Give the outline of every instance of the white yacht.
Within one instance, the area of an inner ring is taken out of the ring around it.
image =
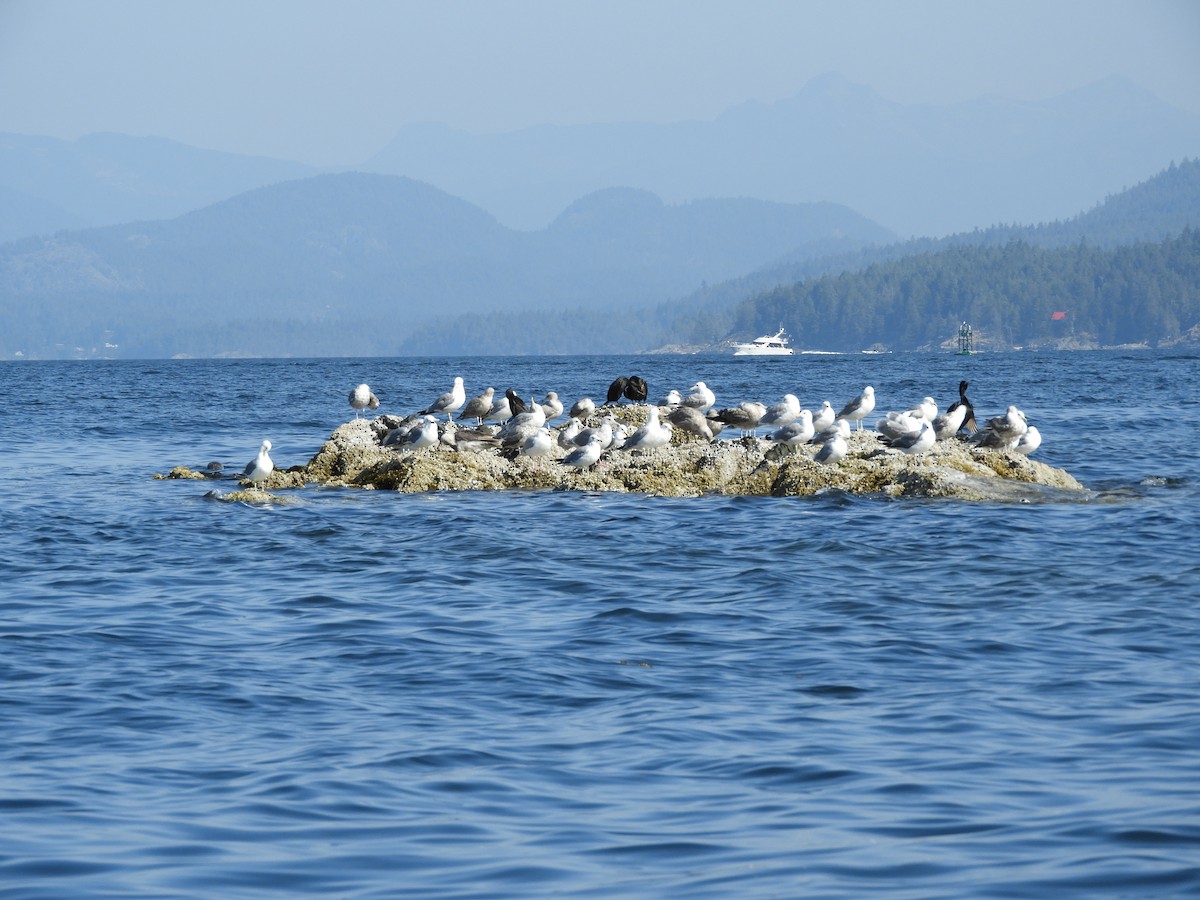
[[[794,350],[789,346],[788,338],[782,326],[776,334],[760,336],[749,342],[732,342],[735,350],[734,355],[756,355],[789,356],[794,354]]]

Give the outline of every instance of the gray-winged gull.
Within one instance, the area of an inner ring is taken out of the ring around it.
[[[847,403],[837,417],[857,422],[859,431],[862,429],[862,420],[875,409],[875,395],[873,386],[869,385],[863,389],[861,394]]]
[[[252,483],[256,487],[268,479],[275,467],[269,454],[272,444],[270,440],[264,440],[255,459],[248,463],[243,472],[244,478]]]

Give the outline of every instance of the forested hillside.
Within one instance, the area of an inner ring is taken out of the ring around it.
[[[749,334],[781,321],[799,335],[802,347],[847,350],[879,346],[895,350],[935,347],[954,336],[961,322],[968,321],[994,349],[1047,344],[1097,346],[1170,342],[1200,323],[1200,229],[1188,229],[1175,239],[1106,249],[1083,243],[1048,249],[1015,240],[1003,246],[957,247],[872,266],[860,272],[828,275],[771,291],[738,305],[733,318],[733,330]]]

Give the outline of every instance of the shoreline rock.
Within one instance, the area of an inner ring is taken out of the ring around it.
[[[851,433],[847,458],[830,467],[813,462],[815,447],[791,447],[752,437],[709,442],[675,433],[671,445],[646,452],[608,451],[591,470],[578,470],[560,463],[562,451],[540,458],[516,457],[494,450],[457,452],[445,446],[415,451],[398,451],[380,445],[390,417],[356,419],[339,426],[307,465],[274,471],[263,487],[269,490],[296,488],[312,484],[417,493],[434,491],[557,490],[631,492],[674,497],[695,497],[711,494],[751,496],[807,496],[832,489],[858,495],[955,499],[977,501],[1081,500],[1089,494],[1071,474],[1018,454],[976,448],[962,441],[937,442],[931,450],[913,457],[885,447],[872,430]],[[647,407],[630,405],[610,411],[634,427],[645,421]],[[166,478],[197,477],[184,467],[176,467]]]

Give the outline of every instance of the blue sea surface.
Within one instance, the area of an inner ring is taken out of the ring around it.
[[[0,898],[337,896],[342,897],[1131,897],[1200,895],[1200,355],[1170,351],[1065,353],[837,355],[765,359],[703,356],[47,362],[0,363],[0,739]],[[237,482],[156,480],[153,474],[217,460],[238,472],[268,437],[277,466],[304,464],[351,411],[345,394],[366,380],[392,414],[421,409],[462,374],[470,394],[487,387],[599,397],[617,374],[646,377],[653,398],[705,379],[723,404],[795,393],[805,406],[845,402],[873,383],[881,413],[932,395],[944,410],[964,377],[981,417],[1017,403],[1045,437],[1035,458],[1073,473],[1090,491],[1075,502],[987,503],[846,496],[680,499],[592,492],[437,493],[424,495],[311,487],[256,504],[218,501]]]

